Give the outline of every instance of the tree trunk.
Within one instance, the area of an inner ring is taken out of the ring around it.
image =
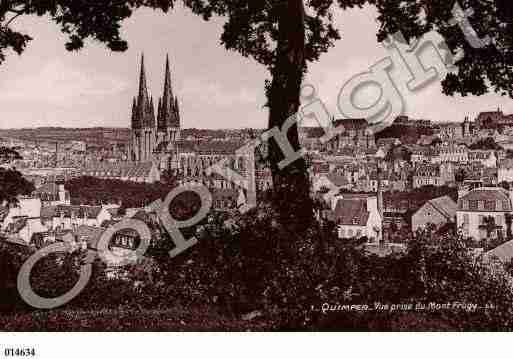
[[[281,129],[288,118],[297,112],[300,104],[300,92],[303,75],[306,69],[306,64],[304,56],[305,46],[305,29],[303,0],[288,0],[281,4],[282,8],[278,23],[279,29],[279,37],[277,47],[276,61],[271,69],[272,83],[267,89],[267,93],[269,109],[269,130],[276,127]],[[285,157],[277,143],[271,138],[269,142],[269,156],[272,172],[274,189],[273,204],[279,215],[280,223],[290,230],[302,231],[313,221],[313,205],[309,193],[309,181],[306,162],[302,157],[281,170],[277,164]],[[296,123],[288,130],[287,137],[292,147],[297,151],[300,147]]]

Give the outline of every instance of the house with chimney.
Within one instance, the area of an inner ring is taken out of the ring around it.
[[[383,221],[382,214],[379,208],[378,201],[379,196],[373,195],[344,194],[337,198],[333,214],[333,219],[337,227],[339,239],[346,239],[367,237],[368,243],[375,244],[379,244],[383,238],[382,233],[382,223]]]
[[[412,231],[415,232],[419,229],[427,228],[428,225],[432,225],[437,229],[448,223],[456,223],[456,216],[457,204],[448,196],[443,196],[428,201],[413,214],[411,219]]]
[[[507,227],[507,223],[513,211],[512,198],[511,193],[500,187],[482,187],[467,192],[464,188],[459,195],[457,213],[457,227],[466,238],[471,238],[477,241],[487,238],[505,238]]]
[[[34,233],[46,232],[47,228],[41,223],[41,215],[42,203],[39,198],[29,197],[19,197],[17,203],[7,205],[3,208],[7,208],[7,214],[3,216],[3,220],[0,224],[0,228],[7,238],[21,240],[27,244],[29,244]]]

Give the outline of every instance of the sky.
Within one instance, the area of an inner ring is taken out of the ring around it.
[[[45,17],[21,17],[16,20],[15,27],[30,34],[34,39],[21,56],[11,53],[0,67],[0,128],[15,128],[49,126],[72,127],[129,127],[132,98],[137,94],[140,57],[144,51],[148,87],[156,103],[163,90],[165,58],[168,53],[171,64],[173,91],[179,98],[183,128],[265,128],[267,123],[267,111],[265,107],[264,82],[270,76],[263,66],[235,52],[228,51],[219,43],[224,19],[219,18],[206,22],[186,9],[178,7],[168,14],[147,9],[137,10],[132,17],[123,23],[122,34],[129,44],[129,49],[122,53],[111,52],[102,44],[88,40],[84,49],[77,52],[69,52],[64,49],[65,38],[56,26]],[[368,8],[335,12],[335,23],[342,37],[328,53],[322,55],[319,62],[310,65],[305,82],[314,85],[319,96],[336,118],[338,113],[337,100],[340,90],[348,80],[391,54],[376,39],[377,26],[375,9]],[[499,107],[506,113],[513,113],[513,100],[493,94],[477,97],[446,97],[441,92],[440,80],[434,81],[420,91],[410,92],[406,86],[408,74],[398,58],[394,55],[394,69],[391,74],[404,100],[406,116],[437,121],[463,121],[466,115],[473,119],[481,111],[492,111]],[[376,88],[368,87],[358,99],[362,105],[373,103],[377,93]],[[427,62],[436,57],[428,51],[425,57]]]

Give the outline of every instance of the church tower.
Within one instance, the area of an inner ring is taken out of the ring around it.
[[[129,149],[129,160],[139,162],[158,162],[167,161],[166,157],[174,147],[174,143],[180,139],[180,117],[178,99],[174,96],[172,88],[170,66],[168,56],[166,59],[163,95],[158,99],[157,112],[155,117],[155,109],[153,99],[148,92],[144,60],[144,55],[142,55],[141,60],[139,79],[139,86],[138,95],[134,97],[132,105],[131,132],[131,137]]]
[[[141,57],[141,63],[139,79],[139,87],[138,96],[133,99],[132,110],[132,127],[131,150],[131,160],[141,162],[147,162],[152,160],[152,153],[156,142],[155,119],[153,100],[148,93],[146,75],[144,61],[144,53]]]
[[[180,139],[180,118],[178,100],[173,94],[171,79],[171,73],[170,69],[169,56],[166,56],[165,72],[163,94],[159,101],[157,116],[157,129],[159,142],[166,142],[171,143]]]

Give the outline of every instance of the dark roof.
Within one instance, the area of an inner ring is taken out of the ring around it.
[[[153,166],[152,162],[119,162],[115,163],[103,162],[94,162],[86,165],[81,171],[82,175],[116,177],[125,177],[129,178],[138,177],[148,177]]]
[[[301,127],[300,130],[300,132],[304,134],[306,138],[320,138],[324,136],[325,134],[325,132],[323,128],[321,127]]]
[[[496,210],[496,205],[497,201],[507,204],[506,208],[501,209],[507,211],[512,211],[511,201],[507,191],[501,188],[497,187],[492,187],[485,189],[481,188],[481,189],[472,190],[461,198],[460,198],[458,207],[461,211],[463,208],[463,201],[483,201],[493,203],[493,209],[489,210]],[[478,210],[476,209],[468,209],[471,210]]]
[[[328,180],[336,186],[339,187],[348,185],[349,183],[345,176],[342,175],[337,173],[331,172],[333,173],[329,173],[326,177]]]
[[[509,200],[508,193],[503,189],[498,187],[491,189],[478,189],[470,191],[469,193],[462,197],[462,199],[467,200]]]
[[[84,206],[62,205],[58,205],[54,206],[43,206],[41,209],[41,218],[48,218],[60,217],[62,212],[66,218],[73,216],[72,214],[77,217],[82,218],[85,216],[88,218],[93,219],[97,218],[102,209],[102,206]]]
[[[334,121],[334,127],[338,128],[338,127],[342,125],[345,129],[356,130],[362,130],[367,128],[368,124],[366,120],[361,118],[359,119],[338,119]]]
[[[348,225],[365,226],[367,223],[370,214],[367,209],[367,204],[365,200],[357,199],[341,199],[336,203],[335,214],[335,219],[338,224],[344,225]]]
[[[491,259],[495,258],[502,262],[503,263],[509,263],[513,257],[513,240],[506,242],[499,246],[489,251],[484,254],[485,259]]]
[[[5,238],[5,242],[11,244],[22,246],[24,246],[28,247],[30,245],[22,239],[17,237],[11,237],[13,236]]]
[[[240,141],[222,141],[218,140],[206,141],[189,141],[184,140],[176,142],[176,145],[178,152],[192,152],[200,154],[235,154],[235,151],[244,145],[244,143]]]
[[[501,116],[503,115],[502,111],[498,110],[498,111],[480,112],[478,116],[478,119],[481,119],[486,116]]]
[[[456,215],[457,205],[449,196],[442,196],[444,197],[439,197],[428,201],[431,205],[445,217],[449,219],[453,219]]]

